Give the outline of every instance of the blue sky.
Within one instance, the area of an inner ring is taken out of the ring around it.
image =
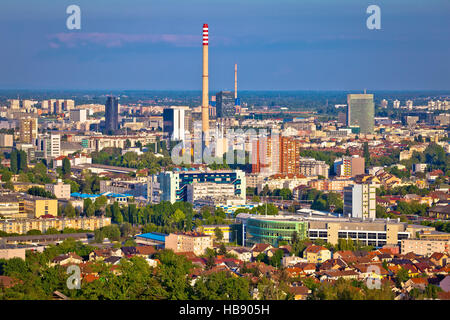
[[[240,90],[386,90],[450,90],[450,0],[390,0],[386,1],[344,0],[128,0],[1,0],[0,8],[0,89],[80,89],[201,90],[201,32],[203,23],[208,23],[210,28],[210,90],[234,89],[234,63],[238,63]],[[67,30],[66,25],[66,8],[73,3],[81,7],[81,30]],[[366,9],[371,3],[381,7],[381,30],[367,30],[366,25]]]

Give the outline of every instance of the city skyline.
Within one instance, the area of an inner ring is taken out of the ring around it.
[[[47,0],[38,4],[25,1],[5,2],[0,18],[0,26],[11,31],[1,35],[0,39],[7,49],[0,54],[0,63],[4,76],[0,83],[2,89],[30,89],[199,90],[201,86],[201,35],[198,31],[202,23],[210,24],[210,88],[216,91],[233,89],[234,63],[239,65],[239,90],[362,90],[367,87],[376,90],[445,90],[450,86],[450,80],[446,75],[450,69],[447,57],[450,49],[447,32],[449,24],[445,17],[449,4],[438,0],[427,3],[398,1],[394,4],[384,1],[378,4],[382,11],[382,30],[370,30],[366,29],[367,5],[350,0],[337,4],[327,1],[321,3],[285,1],[277,3],[276,13],[270,2],[259,2],[256,8],[252,2],[216,2],[194,1],[187,5],[174,0],[171,6],[156,0],[150,4],[136,0],[131,3],[110,2],[104,7],[101,0],[94,4],[84,1],[78,2],[81,9],[81,30],[68,30],[65,25],[68,15],[64,12],[69,3],[54,4]]]

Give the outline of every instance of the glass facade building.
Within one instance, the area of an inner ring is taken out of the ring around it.
[[[269,218],[264,220],[258,219],[248,219],[246,226],[246,245],[252,245],[258,243],[267,243],[277,247],[280,241],[286,241],[291,244],[294,232],[296,232],[299,239],[304,239],[307,237],[308,229],[308,222],[291,220],[271,220]]]
[[[218,118],[234,118],[236,114],[235,101],[234,93],[233,93],[229,91],[222,91],[216,94],[216,114]]]
[[[107,100],[105,107],[105,133],[109,134],[113,133],[119,129],[118,113],[118,99],[119,98],[110,96]]]
[[[374,129],[374,107],[373,94],[348,94],[347,99],[348,104],[347,111],[347,126],[357,126],[360,128],[360,132],[364,134],[369,134],[373,133]]]

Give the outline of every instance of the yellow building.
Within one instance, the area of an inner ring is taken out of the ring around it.
[[[318,263],[322,263],[326,261],[327,260],[331,259],[331,251],[324,247],[323,246],[311,245],[304,250],[304,257],[307,259],[308,263],[314,263],[314,264]]]
[[[39,230],[43,233],[47,231],[50,228],[54,228],[61,231],[67,228],[90,230],[95,230],[111,224],[111,218],[107,217],[77,217],[75,218],[39,218],[31,219],[9,220],[0,220],[0,231],[11,233],[25,234],[30,230]]]
[[[4,194],[0,196],[0,217],[7,219],[16,219],[27,218],[27,214],[24,207],[24,202],[19,195],[15,194]]]
[[[196,228],[196,231],[210,236],[214,239],[216,239],[216,228],[220,229],[223,235],[222,241],[227,242],[231,242],[230,240],[233,238],[232,235],[231,225],[203,225]]]
[[[24,195],[25,210],[29,218],[37,218],[44,215],[51,215],[55,217],[58,215],[58,199],[53,199],[28,195]]]

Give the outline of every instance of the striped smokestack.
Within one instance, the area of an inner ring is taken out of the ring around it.
[[[208,145],[207,139],[207,135],[209,131],[209,100],[208,65],[208,24],[204,24],[203,27],[203,67],[202,98],[202,126],[203,140],[206,145]]]
[[[237,99],[237,64],[235,64],[235,99]]]

